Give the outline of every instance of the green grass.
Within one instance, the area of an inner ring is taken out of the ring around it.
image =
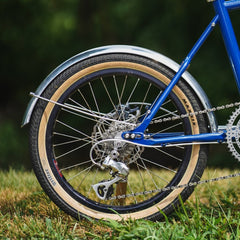
[[[159,222],[154,222],[143,220],[131,220],[119,222],[113,221],[104,222],[104,221],[85,220],[77,221],[64,213],[50,201],[41,188],[32,172],[18,171],[11,170],[7,172],[0,172],[0,239],[195,239],[240,239],[240,177],[214,183],[198,186],[188,201],[163,221]],[[229,170],[206,170],[203,179],[229,174]]]

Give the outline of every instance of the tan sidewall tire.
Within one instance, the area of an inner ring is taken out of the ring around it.
[[[48,181],[54,190],[67,204],[81,213],[97,219],[121,219],[119,215],[109,213],[99,212],[79,203],[66,192],[60,185],[55,177],[49,164],[49,159],[47,158],[46,145],[46,138],[47,124],[54,106],[54,104],[49,102],[45,109],[40,122],[38,140],[38,148],[41,165]],[[54,93],[51,98],[52,101],[57,101],[68,88],[77,81],[85,76],[100,70],[112,68],[123,68],[139,70],[155,77],[167,85],[170,81],[168,78],[159,72],[149,67],[137,63],[118,61],[120,62],[112,62],[100,63],[86,68],[76,73],[65,81]],[[173,202],[182,192],[184,188],[180,188],[173,191],[158,203],[146,209],[129,214],[122,214],[121,217],[125,219],[130,217],[134,219],[145,218],[156,213],[159,209],[163,209]],[[192,149],[191,158],[184,174],[179,184],[185,184],[189,182],[195,170],[199,157],[200,145],[193,145]],[[193,111],[193,107],[187,97],[179,87],[175,86],[173,90],[175,94],[180,100],[187,111]],[[193,134],[198,134],[199,132],[198,122],[195,116],[193,116],[190,122]]]

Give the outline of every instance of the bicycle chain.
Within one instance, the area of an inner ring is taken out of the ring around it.
[[[219,177],[206,180],[203,180],[180,185],[166,187],[161,189],[157,189],[151,190],[135,193],[128,194],[124,195],[119,195],[112,197],[111,197],[106,200],[112,200],[121,199],[129,197],[133,197],[142,195],[146,195],[154,193],[158,193],[167,191],[174,190],[181,188],[191,187],[202,184],[214,182],[221,180],[224,180],[240,176],[240,171],[239,173],[233,174],[228,175]]]
[[[113,197],[110,197],[106,200],[111,200],[122,199],[130,197],[134,197],[142,195],[146,195],[151,194],[164,192],[172,190],[172,191],[181,188],[192,187],[198,185],[214,182],[221,181],[219,180],[224,180],[240,176],[240,172],[237,173],[210,179],[206,180],[202,180],[194,182],[190,182],[190,183],[173,186],[166,187],[164,188],[151,190],[140,192],[122,195],[118,195]],[[218,111],[234,107],[236,107],[240,106],[240,102],[237,102],[229,104],[223,105],[216,107],[211,107],[213,108],[198,111],[179,115],[180,116],[176,116],[154,120],[149,124],[159,123],[176,120],[181,119],[192,116],[212,112]]]
[[[185,117],[195,116],[201,114],[212,112],[218,111],[234,107],[240,106],[240,102],[236,102],[234,103],[223,105],[216,107],[211,108],[189,113],[178,115],[180,116],[176,116],[165,118],[160,119],[151,121],[150,124],[159,123],[170,121],[186,118]]]

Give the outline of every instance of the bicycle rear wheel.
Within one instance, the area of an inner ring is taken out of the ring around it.
[[[98,219],[144,218],[154,220],[158,219],[162,216],[160,210],[168,215],[179,203],[179,196],[185,201],[193,191],[193,187],[183,188],[161,192],[156,190],[167,187],[199,180],[205,167],[207,156],[207,147],[198,145],[177,146],[165,148],[140,146],[119,141],[115,141],[123,131],[131,130],[141,122],[152,103],[168,84],[173,74],[168,68],[157,63],[141,57],[125,54],[110,54],[89,59],[78,63],[61,73],[48,87],[42,96],[50,101],[39,100],[32,116],[30,130],[31,153],[34,171],[41,185],[50,198],[63,210],[74,217],[87,216]],[[156,120],[165,117],[170,117],[200,110],[201,106],[193,91],[184,81],[180,80],[168,97],[146,131],[153,137],[157,134],[166,134],[180,132],[187,135],[207,132],[207,124],[203,115],[187,117],[182,119],[160,123]],[[115,153],[115,161],[127,165],[129,173],[124,180],[111,184],[104,196],[103,183],[109,182],[114,178],[109,168],[103,169],[99,167],[109,155]],[[98,189],[93,188],[98,184]]]

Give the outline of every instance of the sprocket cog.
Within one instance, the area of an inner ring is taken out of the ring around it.
[[[228,121],[227,128],[227,138],[226,136],[228,147],[233,156],[239,161],[240,161],[240,107],[233,112]]]

